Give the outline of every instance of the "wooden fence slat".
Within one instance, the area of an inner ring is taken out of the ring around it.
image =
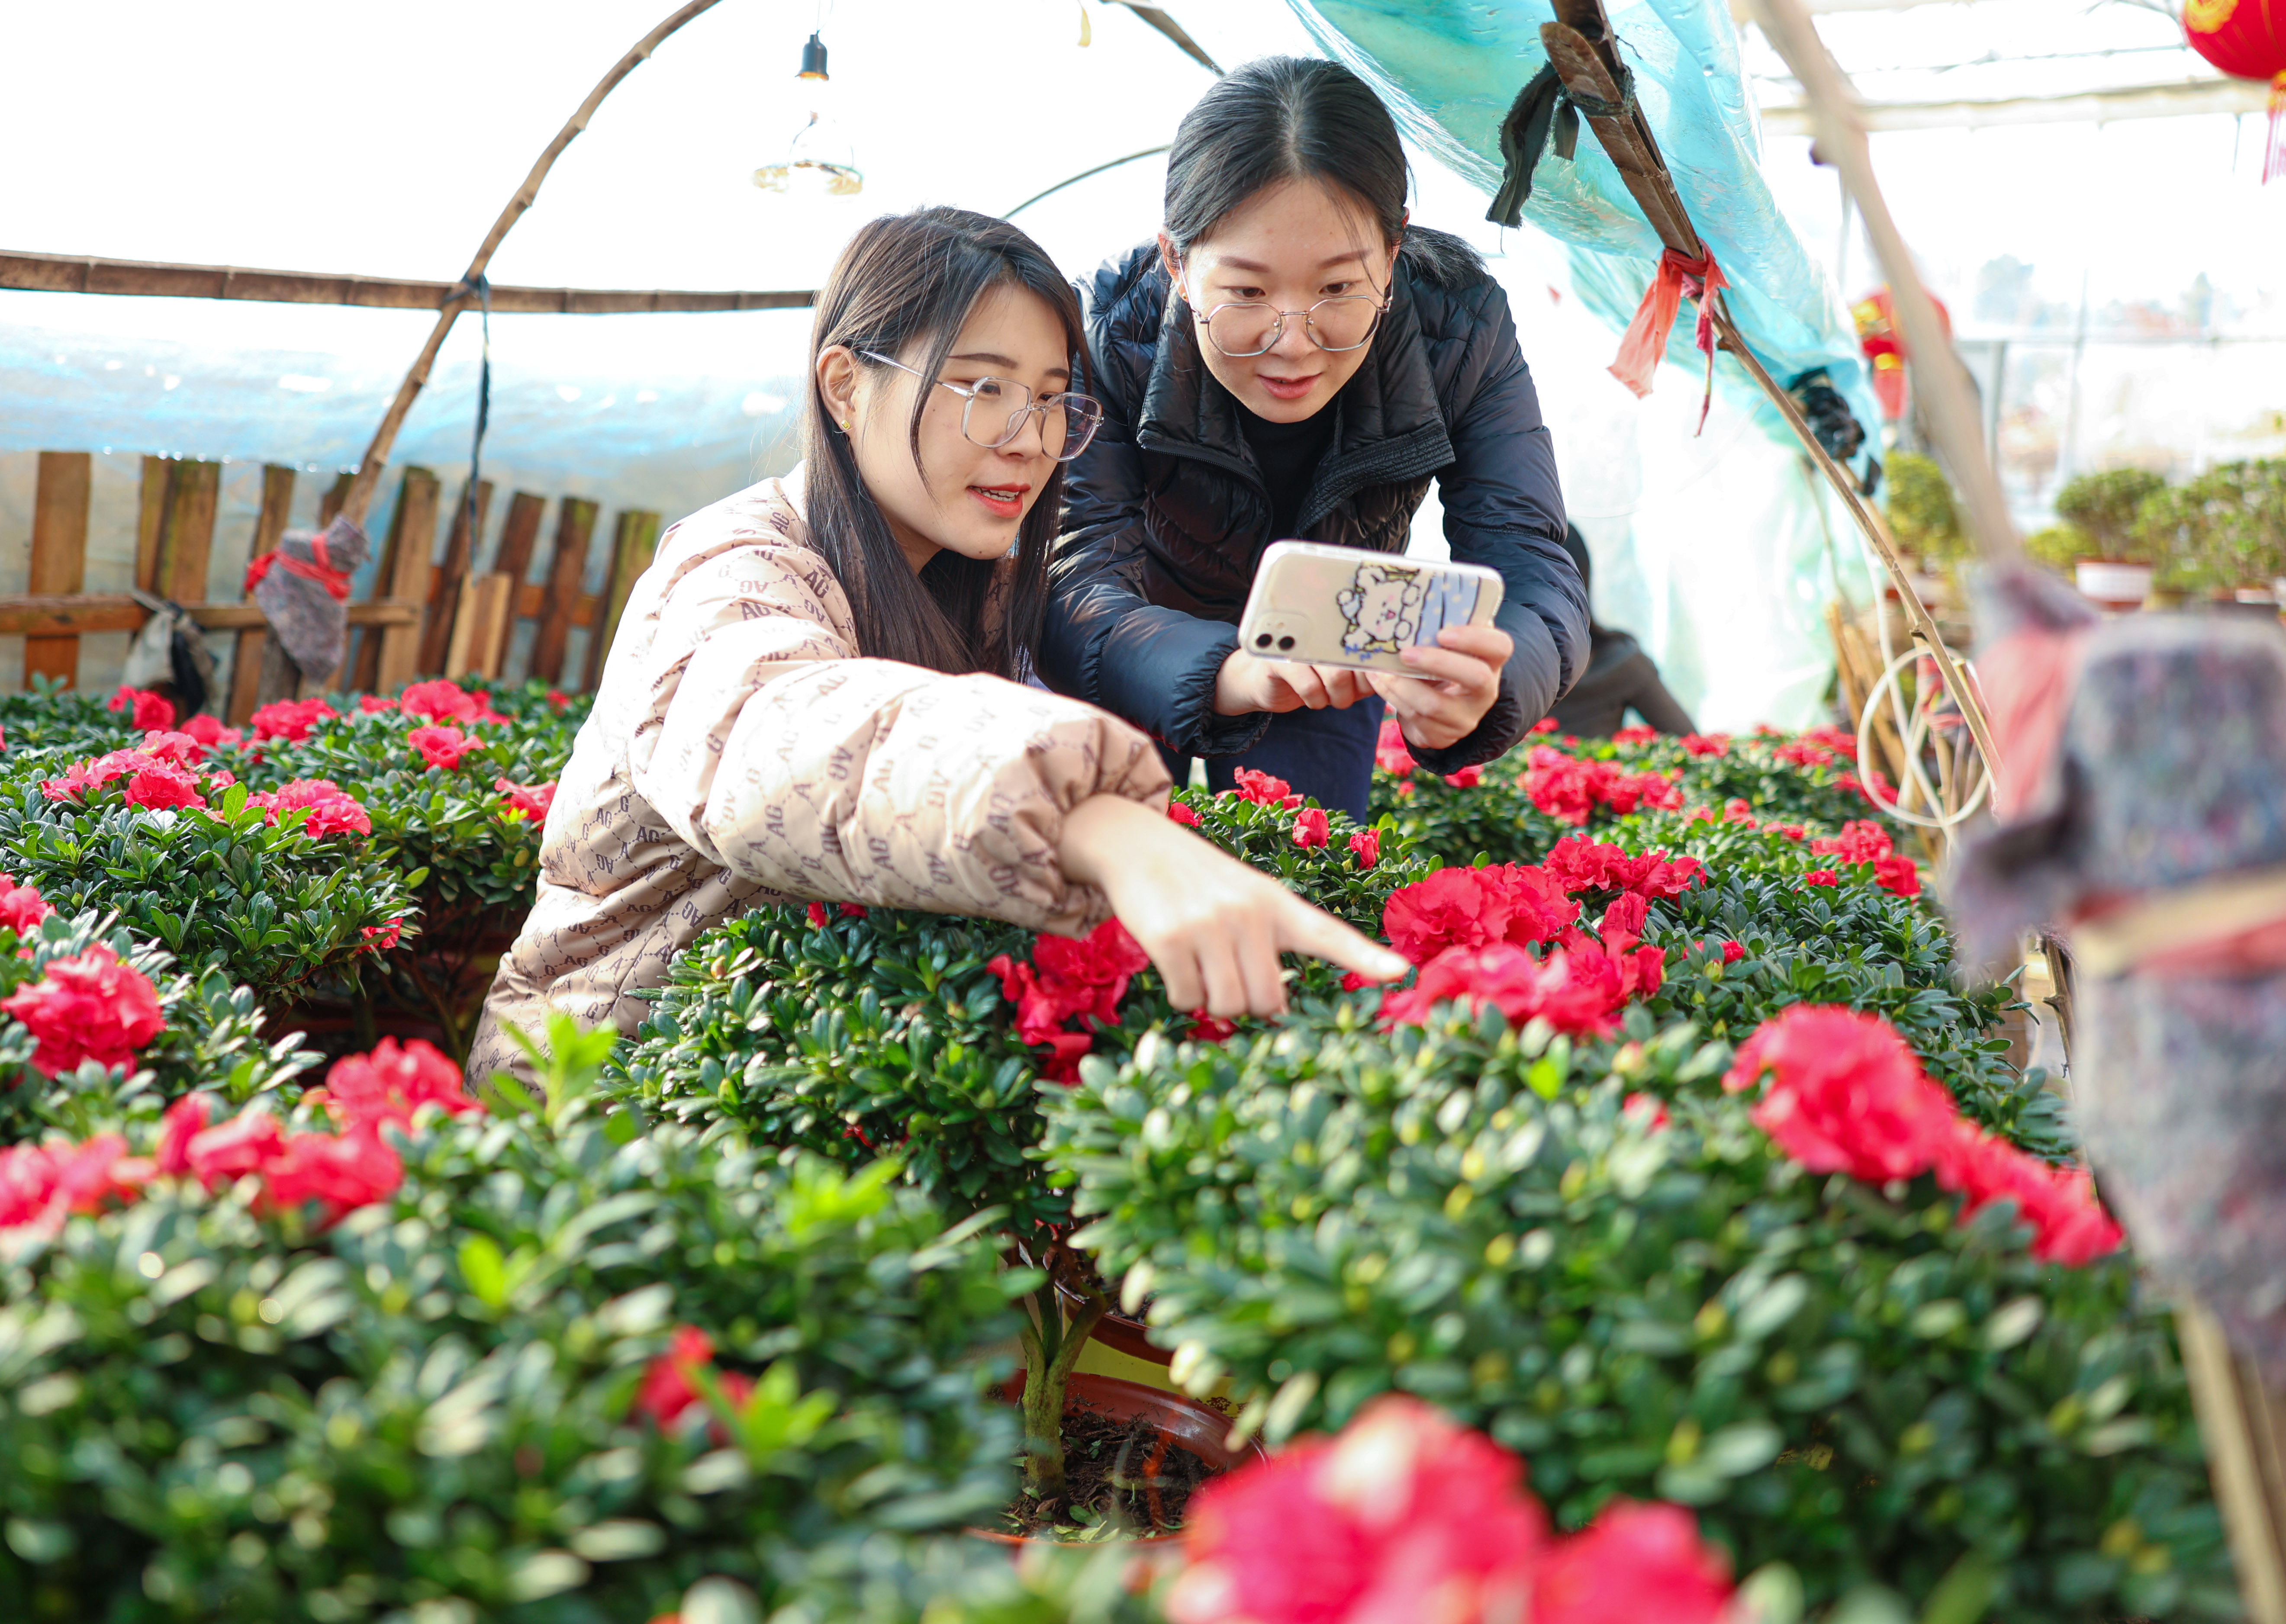
[[[264,661],[269,637],[264,627],[240,630],[233,659],[231,689],[225,714],[231,726],[244,726],[256,708],[273,699],[293,697],[291,688],[271,695],[264,692],[264,668],[272,669],[280,686],[291,668],[289,661]],[[264,466],[262,505],[248,552],[248,561],[275,548],[288,524],[296,478],[295,469],[278,465]]]
[[[157,591],[159,556],[174,466],[168,459],[146,455],[142,461],[135,584],[146,593]]]
[[[393,525],[387,578],[376,577],[377,595],[425,604],[429,599],[441,486],[437,477],[427,469],[407,468]],[[417,623],[410,627],[387,627],[379,630],[375,691],[392,692],[411,682],[418,673],[422,628]]]
[[[183,461],[173,464],[154,578],[161,584],[150,589],[177,603],[202,602],[207,596],[208,573],[218,500],[220,467],[218,462]]]
[[[322,532],[341,511],[355,477],[353,469],[339,473],[334,484],[321,499],[317,519],[317,528]]]
[[[75,595],[83,589],[91,476],[91,453],[41,452],[39,458],[32,534],[28,592],[43,595]],[[59,678],[67,686],[75,685],[79,645],[76,635],[26,638],[22,670],[27,687],[34,676]]]
[[[515,493],[503,524],[494,572],[507,575],[512,583],[523,583],[529,572],[548,499],[540,495],[521,491]]]
[[[451,676],[464,669],[451,666],[450,648],[458,623],[457,606],[486,519],[493,489],[492,482],[480,479],[475,491],[473,527],[470,523],[470,504],[466,487],[453,505],[452,526],[443,562],[437,570],[429,596],[429,610],[422,640],[419,664],[422,673]]]
[[[489,677],[497,677],[503,658],[515,584],[505,573],[493,572],[475,579],[460,598],[448,651],[447,670],[453,674],[476,673]]]
[[[648,568],[658,545],[662,517],[657,513],[633,509],[620,512],[616,524],[611,570],[595,619],[588,646],[585,689],[598,689],[604,662],[635,581]]]
[[[412,504],[416,473],[433,482],[434,476],[428,469],[407,466],[404,475],[388,532],[382,540],[372,579],[369,595],[375,600],[386,596],[398,571],[406,518]],[[375,632],[367,631],[356,638],[354,650],[347,650],[342,681],[351,690],[375,691],[380,677],[381,639]]]
[[[566,495],[563,500],[545,599],[532,655],[531,675],[551,684],[560,683],[569,636],[598,507],[592,501]]]

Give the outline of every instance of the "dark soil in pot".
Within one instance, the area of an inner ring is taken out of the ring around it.
[[[1062,1429],[1066,1455],[1067,1493],[1048,1504],[1021,1494],[999,1528],[971,1530],[983,1537],[1011,1543],[1116,1539],[1145,1543],[1171,1541],[1181,1526],[1191,1495],[1208,1481],[1247,1460],[1265,1458],[1259,1447],[1250,1442],[1235,1453],[1225,1447],[1230,1418],[1186,1397],[1110,1377],[1079,1373],[1069,1379]],[[1002,1392],[1011,1403],[1021,1396],[1021,1373]]]

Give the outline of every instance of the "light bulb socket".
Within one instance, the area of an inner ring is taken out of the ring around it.
[[[814,32],[803,48],[800,72],[797,77],[824,81],[830,79],[827,64],[827,51],[818,33]]]

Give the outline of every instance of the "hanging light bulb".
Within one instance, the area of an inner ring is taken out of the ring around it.
[[[826,50],[818,33],[813,32],[802,52],[800,70],[797,78],[798,122],[784,162],[758,168],[753,174],[753,185],[767,191],[807,195],[849,196],[862,191],[863,177],[855,163],[851,142],[833,115]]]

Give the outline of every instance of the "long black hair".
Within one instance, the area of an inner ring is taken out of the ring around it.
[[[855,234],[818,296],[810,353],[810,398],[804,424],[805,501],[808,527],[849,598],[862,653],[952,673],[981,671],[1021,677],[1038,641],[1045,617],[1047,557],[1059,524],[1065,465],[1057,463],[1019,529],[1013,579],[1005,597],[991,603],[997,561],[973,559],[944,548],[916,576],[859,472],[848,438],[838,430],[816,380],[816,358],[835,344],[903,358],[910,344],[925,347],[909,364],[933,382],[979,296],[997,288],[1019,288],[1040,296],[1063,324],[1077,389],[1084,354],[1083,319],[1076,296],[1043,250],[1021,230],[1000,219],[941,206],[873,220]],[[920,462],[919,428],[931,389],[918,390],[908,437],[917,469]]]
[[[1402,244],[1399,257],[1409,269],[1432,281],[1447,283],[1484,272],[1481,258],[1469,244],[1446,233],[1406,225],[1410,169],[1393,119],[1375,91],[1351,69],[1328,59],[1271,56],[1242,65],[1215,83],[1184,116],[1169,152],[1164,204],[1164,227],[1178,256],[1206,237],[1226,215],[1266,188],[1302,178],[1330,184],[1356,202],[1388,244]]]

